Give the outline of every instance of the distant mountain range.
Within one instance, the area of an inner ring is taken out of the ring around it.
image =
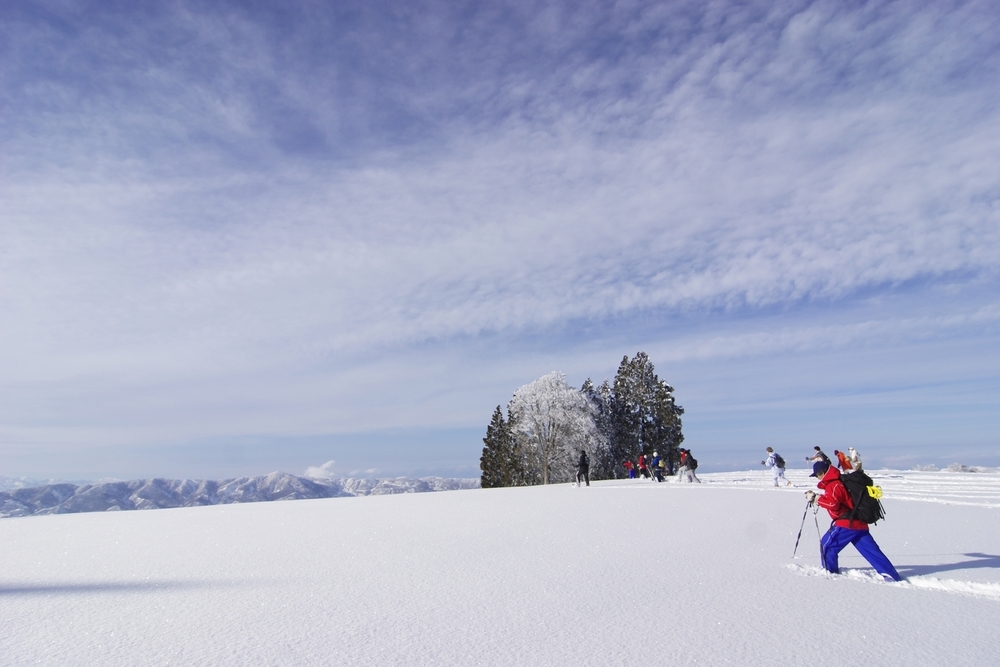
[[[78,485],[70,483],[52,483],[0,492],[0,518],[87,512],[186,507],[238,503],[412,493],[479,488],[479,480],[446,478],[340,479],[324,480],[300,477],[283,472],[274,472],[267,475],[221,480],[173,480],[160,478]]]

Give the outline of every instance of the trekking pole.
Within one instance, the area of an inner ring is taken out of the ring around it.
[[[822,535],[819,528],[817,515],[819,507],[818,508],[818,504],[814,509],[814,521],[816,526],[818,539],[819,540],[820,558],[821,566],[824,563],[823,554]]]
[[[797,551],[797,549],[801,536],[802,531],[804,526],[804,522],[809,508],[811,504],[808,500],[802,519],[793,551],[793,559]]]

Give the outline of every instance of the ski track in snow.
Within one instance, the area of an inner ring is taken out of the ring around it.
[[[900,500],[915,501],[950,505],[1000,508],[1000,473],[957,473],[949,471],[918,471],[870,470],[866,473],[882,488],[886,499],[891,501]],[[704,483],[728,486],[752,486],[770,490],[770,471],[755,473],[751,472],[737,473],[707,473],[698,476]],[[788,469],[785,476],[797,488],[814,488],[815,484],[808,470]]]
[[[871,569],[841,568],[840,574],[833,574],[818,566],[805,566],[789,563],[788,568],[798,575],[820,577],[834,580],[842,578],[857,581],[863,581],[900,589],[928,590],[982,597],[1000,601],[1000,583],[983,583],[923,576],[911,576],[900,582],[887,582],[878,573]]]

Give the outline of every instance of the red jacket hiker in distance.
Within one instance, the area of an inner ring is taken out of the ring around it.
[[[823,495],[818,496],[816,501],[819,505],[827,510],[834,521],[834,525],[855,530],[868,530],[868,524],[859,520],[839,519],[839,517],[850,512],[854,506],[849,493],[840,478],[840,472],[831,465],[821,480],[817,483],[818,487],[824,491]]]

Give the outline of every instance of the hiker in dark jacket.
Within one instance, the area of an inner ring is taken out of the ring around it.
[[[821,539],[821,555],[823,568],[833,573],[839,573],[838,558],[840,552],[849,544],[853,544],[874,569],[887,580],[901,581],[901,577],[871,536],[868,524],[862,521],[849,518],[855,504],[841,479],[839,471],[828,463],[820,461],[814,464],[812,476],[818,479],[817,487],[824,491],[821,496],[810,490],[806,494],[809,503],[815,502],[827,510],[833,520],[831,527]]]
[[[818,461],[823,461],[830,465],[831,461],[827,455],[823,452],[819,446],[814,446],[814,453],[811,457],[806,457],[806,461],[814,463]]]
[[[581,479],[585,480],[587,486],[589,487],[589,458],[587,454],[584,450],[581,450],[578,462],[578,466],[576,478],[576,486],[581,486]]]
[[[654,451],[651,463],[654,476],[657,482],[663,482],[663,460],[660,456],[657,451]]]
[[[694,472],[698,465],[698,463],[691,454],[690,449],[679,448],[681,463],[681,467],[679,471],[678,481],[692,483],[694,482],[701,483]]]

